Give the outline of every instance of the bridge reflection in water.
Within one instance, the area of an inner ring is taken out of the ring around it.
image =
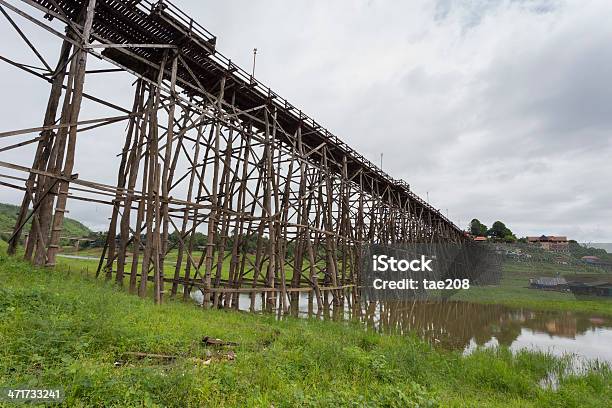
[[[468,352],[479,346],[503,345],[515,350],[524,348],[550,352],[557,355],[574,354],[587,359],[596,359],[612,363],[612,348],[604,346],[612,343],[612,319],[608,317],[581,313],[558,311],[539,311],[495,305],[453,301],[363,301],[348,303],[338,307],[325,307],[319,310],[310,293],[300,293],[298,302],[292,302],[290,315],[305,318],[315,318],[333,320],[351,320],[360,322],[370,329],[387,334],[416,335],[437,347]],[[240,298],[239,309],[247,311],[263,311],[261,297],[244,294]],[[279,318],[286,316],[275,309]]]

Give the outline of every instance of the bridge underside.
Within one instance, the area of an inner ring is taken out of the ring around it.
[[[56,69],[48,67],[44,73],[6,58],[2,60],[52,83],[42,127],[0,133],[2,137],[37,134],[36,138],[2,148],[3,152],[35,142],[37,147],[32,167],[1,161],[0,166],[24,173],[23,184],[1,183],[24,191],[22,209],[8,248],[13,252],[20,241],[22,227],[31,217],[32,225],[24,255],[36,264],[53,266],[59,249],[64,213],[69,199],[109,204],[110,220],[107,242],[100,260],[99,273],[144,296],[151,292],[158,303],[164,295],[188,296],[193,286],[203,289],[205,305],[237,307],[240,293],[261,293],[268,304],[286,309],[300,291],[311,291],[319,307],[330,302],[343,303],[346,290],[357,287],[361,248],[364,243],[463,242],[464,232],[413,193],[405,182],[390,177],[321,126],[215,50],[216,38],[169,2],[93,0],[25,0],[16,5],[0,0],[4,12],[32,22],[63,40]],[[122,122],[126,124],[115,186],[81,179],[76,176],[77,137],[81,132]],[[113,66],[107,72],[124,71],[134,75],[132,107],[127,110],[82,91],[86,78],[94,73],[87,70],[87,56],[100,58]],[[119,116],[79,120],[83,98],[120,111]],[[67,27],[65,33],[53,27],[59,22]]]

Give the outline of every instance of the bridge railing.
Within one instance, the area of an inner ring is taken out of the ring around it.
[[[174,5],[171,1],[165,0],[152,1],[148,0],[144,0],[138,3],[138,5],[144,12],[152,12],[157,8],[162,8],[166,12],[189,28],[189,32],[195,34],[200,35],[205,40],[209,42],[215,42],[217,37],[184,12],[178,7]]]

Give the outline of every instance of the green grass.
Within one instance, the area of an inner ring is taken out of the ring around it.
[[[603,297],[577,298],[572,294],[567,292],[547,291],[528,288],[530,277],[547,276],[553,276],[557,273],[563,275],[577,273],[593,273],[592,268],[586,266],[579,269],[575,267],[555,264],[548,262],[518,262],[506,261],[503,265],[503,277],[499,285],[478,287],[472,287],[467,291],[460,291],[452,299],[492,304],[501,304],[512,307],[521,307],[539,310],[557,310],[596,313],[612,316],[612,299]]]
[[[96,271],[98,266],[101,248],[95,248],[77,252],[72,250],[63,252],[62,254],[90,257],[95,259],[81,259],[67,258],[59,256],[56,261],[59,266],[68,269],[91,271]],[[164,276],[170,278],[174,277],[178,254],[178,250],[171,250],[167,255],[164,262],[163,267]],[[229,279],[231,258],[224,258],[221,269],[221,279]],[[128,255],[126,259],[124,284],[129,283],[129,276],[131,269],[132,256]],[[293,273],[292,268],[285,266],[285,280],[290,283]],[[179,273],[179,277],[184,277],[187,261],[187,257],[183,256],[182,263],[182,267]],[[213,261],[212,278],[216,277],[216,273],[217,258],[215,257]],[[141,251],[139,255],[139,263],[137,269],[139,274],[142,269],[142,261],[143,255]],[[194,253],[193,258],[196,263],[200,261],[201,253]],[[245,274],[246,278],[252,279],[255,272],[251,271]],[[268,262],[263,262],[261,270],[264,271],[267,269]],[[247,262],[245,270],[252,270],[252,265]],[[191,270],[191,277],[195,273],[195,269],[192,265]],[[249,257],[254,264],[255,256],[249,255]],[[204,272],[204,265],[199,270]],[[116,267],[116,260],[114,263],[114,271]],[[2,248],[1,242],[0,248]]]
[[[21,261],[1,255],[0,265],[0,387],[17,385],[32,387],[63,386],[66,390],[65,406],[256,406],[269,407],[320,406],[383,406],[392,407],[429,406],[604,407],[612,403],[612,372],[605,366],[581,376],[563,376],[557,391],[540,389],[537,382],[549,372],[562,370],[566,362],[546,354],[523,352],[513,355],[506,349],[477,351],[466,358],[455,352],[439,350],[412,336],[383,335],[368,331],[358,324],[289,318],[279,321],[272,316],[217,310],[205,310],[180,302],[169,302],[156,307],[150,300],[127,295],[112,285],[60,269],[36,269]],[[234,360],[227,360],[227,350],[207,352],[199,340],[206,335],[236,342]],[[124,358],[124,352],[145,352],[177,355],[175,362],[163,364],[154,359],[138,360]]]
[[[67,258],[59,256],[56,261],[58,265],[66,268],[90,271],[97,270],[100,256],[102,252],[102,248],[88,248],[76,251],[74,247],[64,247],[61,254],[64,255],[74,256],[90,257],[93,259],[81,259]],[[171,249],[166,256],[163,267],[165,277],[174,277],[176,264],[178,256],[178,249]],[[255,262],[255,255],[249,253],[247,256],[248,260],[245,265],[245,278],[252,279],[254,274],[253,265]],[[221,279],[228,279],[231,265],[231,258],[226,254],[221,269]],[[287,263],[284,270],[285,274],[285,281],[290,284],[293,274],[293,267]],[[125,282],[128,282],[128,278],[131,268],[132,257],[130,253],[126,257],[125,273],[126,275]],[[178,276],[184,277],[187,261],[187,256],[183,253],[182,267]],[[192,255],[193,259],[196,263],[200,262],[202,251],[194,251]],[[217,256],[213,260],[213,267],[212,272],[213,280],[216,275]],[[142,259],[143,255],[141,250],[139,256],[138,273],[140,273],[142,264]],[[265,271],[269,264],[265,260],[262,264],[261,271]],[[310,264],[308,260],[303,260],[303,269],[308,268]],[[324,269],[324,262],[319,262],[319,269]],[[6,245],[0,239],[0,250]],[[192,265],[191,272],[193,278],[194,267]],[[342,263],[338,262],[339,268],[341,268]]]

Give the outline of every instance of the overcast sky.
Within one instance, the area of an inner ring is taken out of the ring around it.
[[[504,221],[518,236],[547,234],[562,235],[581,241],[612,242],[612,31],[612,1],[408,1],[267,1],[174,1],[217,37],[217,49],[250,71],[253,47],[259,49],[255,76],[378,165],[383,154],[383,169],[395,178],[403,178],[419,194],[464,228],[473,217],[489,225],[497,219]],[[0,102],[0,131],[40,125],[49,86],[2,62],[0,83],[4,96]],[[81,136],[76,170],[84,178],[112,183],[116,176],[114,160],[122,145],[123,125],[104,131]],[[130,106],[131,79],[117,76],[115,80],[89,77],[85,92],[100,94]],[[25,63],[36,61],[0,15],[1,54]],[[70,215],[97,229],[105,228],[108,208],[74,203]],[[60,43],[35,27],[28,32],[53,62]],[[32,152],[24,148],[22,152],[0,153],[0,159],[30,165]],[[0,186],[0,201],[18,203],[20,193]]]

